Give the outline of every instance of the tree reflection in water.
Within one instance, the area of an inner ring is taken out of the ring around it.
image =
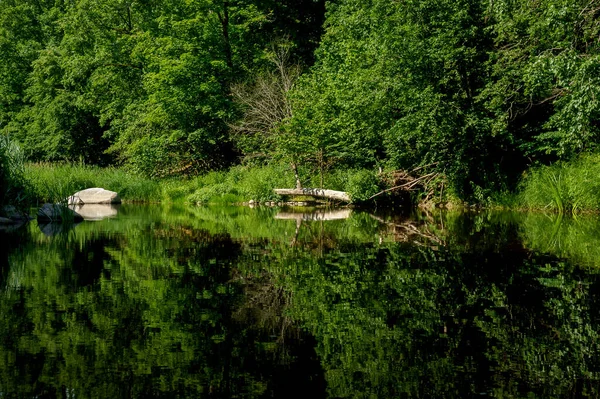
[[[596,270],[523,247],[524,223],[520,215],[440,213],[409,218],[351,212],[346,219],[290,217],[275,219],[273,210],[238,208],[174,208],[123,206],[116,218],[83,224],[48,238],[34,224],[3,235],[2,272],[0,347],[0,385],[6,397],[277,397],[281,396],[340,397],[466,397],[480,395],[545,397],[598,395],[598,282]]]

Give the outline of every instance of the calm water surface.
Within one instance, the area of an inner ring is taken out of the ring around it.
[[[600,397],[600,224],[597,217],[564,218],[530,214],[501,214],[421,213],[406,217],[342,210],[303,214],[274,209],[139,206],[125,205],[107,211],[108,219],[84,222],[70,229],[33,222],[15,231],[0,231],[0,398],[94,398],[309,397],[313,398],[460,397]],[[102,210],[91,210],[91,218],[100,219]]]

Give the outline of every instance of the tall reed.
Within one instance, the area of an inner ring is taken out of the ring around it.
[[[563,213],[591,211],[600,211],[600,154],[588,154],[569,162],[560,162],[550,166],[544,166],[530,170],[523,180],[519,196],[521,205],[530,209],[539,209]]]
[[[79,164],[60,164],[38,163],[36,164],[27,164],[25,168],[25,176],[30,185],[32,194],[38,201],[58,203],[74,193],[87,188],[98,187],[117,192],[122,199],[128,201],[159,202],[162,198],[162,190],[160,182],[137,175],[118,168],[103,168]]]
[[[0,205],[8,204],[19,205],[27,199],[24,174],[24,156],[20,147],[15,143],[11,141],[9,137],[0,134]]]

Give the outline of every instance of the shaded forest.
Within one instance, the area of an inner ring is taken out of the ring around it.
[[[338,169],[397,170],[433,164],[457,198],[481,201],[488,193],[512,189],[529,167],[571,159],[595,150],[599,142],[600,46],[600,0],[408,0],[404,1],[374,0],[247,0],[6,0],[0,13],[0,130],[21,145],[29,161],[79,161],[94,165],[119,165],[152,177],[195,175],[236,165],[292,164],[322,174]]]

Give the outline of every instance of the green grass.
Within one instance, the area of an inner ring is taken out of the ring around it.
[[[295,180],[288,164],[280,164],[248,167],[236,166],[224,171],[213,171],[197,177],[187,178],[152,179],[118,168],[103,168],[79,164],[58,164],[42,163],[24,165],[24,176],[30,197],[38,203],[47,202],[60,203],[76,192],[87,188],[98,187],[117,192],[124,202],[179,202],[225,204],[240,203],[252,200],[259,202],[282,200],[273,192],[274,188],[295,188]],[[331,171],[324,178],[324,188],[349,192],[354,199],[365,200],[380,189],[377,175],[373,171],[340,169]],[[320,178],[317,174],[313,176],[303,176],[304,187],[319,187]]]
[[[181,202],[204,203],[234,203],[252,200],[259,201],[266,201],[279,199],[273,192],[273,188],[282,187],[293,187],[293,178],[288,167],[280,165],[248,168],[237,166],[225,171],[215,171],[193,178],[150,179],[118,168],[103,168],[78,164],[42,164],[27,164],[24,169],[24,176],[28,184],[30,195],[39,202],[60,202],[77,191],[92,187],[98,187],[117,192],[124,202]]]
[[[242,166],[235,166],[226,171],[220,171],[210,172],[194,179],[192,185],[196,187],[187,200],[196,203],[234,203],[252,200],[261,202],[278,200],[280,198],[272,192],[274,188],[287,188],[295,186],[293,176],[288,166],[284,165],[272,165],[268,166],[247,168]]]
[[[43,163],[25,165],[24,173],[31,196],[39,202],[60,202],[77,191],[92,187],[98,187],[117,192],[124,202],[181,202],[204,203],[234,203],[252,200],[259,201],[277,200],[278,198],[273,192],[273,188],[282,187],[293,187],[293,178],[288,167],[280,165],[248,168],[237,166],[225,171],[215,171],[193,178],[150,179],[118,168],[103,168],[78,164],[55,164]]]
[[[563,213],[574,213],[600,210],[600,171],[600,154],[588,154],[570,162],[560,162],[550,166],[546,166],[530,170],[525,177],[522,183],[519,198],[520,205],[529,209],[537,209]]]
[[[156,202],[164,200],[165,189],[171,186],[168,184],[142,177],[118,168],[103,168],[78,164],[48,164],[29,164],[25,166],[25,178],[28,184],[31,196],[40,202],[60,202],[69,196],[80,190],[93,187],[98,187],[117,192],[124,201]]]
[[[278,188],[292,188],[296,186],[292,171],[287,164],[250,167],[235,166],[226,171],[217,171],[208,173],[192,180],[190,185],[196,187],[188,199],[191,203],[238,203],[252,200],[260,202],[281,200],[272,190]],[[349,192],[352,197],[360,201],[365,200],[380,190],[378,179],[375,172],[361,169],[339,169],[330,171],[324,176],[323,188]],[[320,178],[317,174],[302,177],[303,187],[320,188]]]

